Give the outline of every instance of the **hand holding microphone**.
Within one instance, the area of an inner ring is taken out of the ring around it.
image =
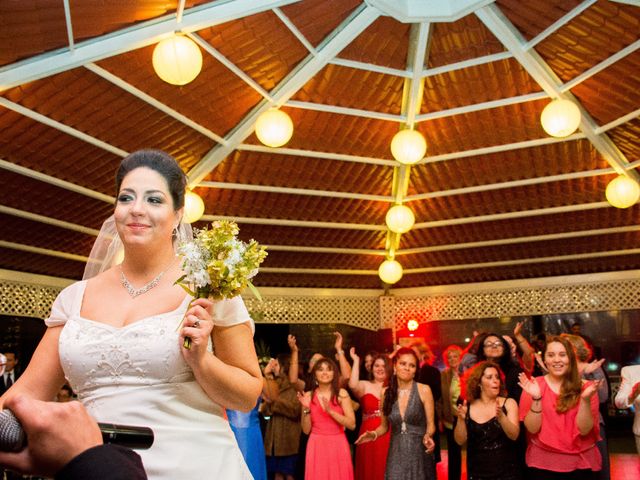
[[[0,465],[22,473],[41,474],[52,476],[75,457],[93,447],[100,445],[104,442],[126,444],[123,438],[134,438],[135,442],[144,443],[140,448],[147,448],[153,443],[153,434],[150,429],[139,427],[122,427],[115,425],[102,425],[102,430],[79,402],[58,403],[41,401],[17,395],[6,400],[4,408],[11,411],[0,411]]]

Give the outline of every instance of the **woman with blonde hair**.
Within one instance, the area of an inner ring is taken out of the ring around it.
[[[543,361],[548,373],[543,376],[529,379],[524,373],[520,375],[520,382],[523,392],[520,402],[520,418],[524,423],[529,436],[526,457],[530,478],[538,480],[556,479],[591,480],[595,478],[595,473],[601,469],[602,458],[596,445],[599,435],[597,390],[599,382],[582,382],[574,350],[570,342],[565,338],[555,336],[548,339],[543,351]]]

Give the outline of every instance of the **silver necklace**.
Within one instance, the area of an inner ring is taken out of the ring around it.
[[[173,260],[168,268],[161,272],[154,278],[149,282],[144,285],[136,290],[126,277],[122,268],[120,265],[121,275],[121,284],[127,291],[132,298],[136,298],[136,297],[145,293],[158,285],[163,275],[170,269],[173,264]]]

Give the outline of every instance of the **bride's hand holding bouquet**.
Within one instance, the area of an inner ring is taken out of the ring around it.
[[[197,230],[193,241],[181,244],[178,249],[178,254],[182,256],[182,267],[184,274],[175,283],[179,285],[193,297],[181,324],[182,328],[181,335],[184,339],[183,345],[188,351],[193,344],[201,356],[206,350],[213,326],[212,311],[214,301],[232,298],[241,294],[246,287],[250,288],[258,298],[262,297],[250,281],[258,272],[258,268],[267,255],[266,249],[252,239],[248,244],[237,239],[239,228],[234,222],[224,221],[213,222],[210,229]]]

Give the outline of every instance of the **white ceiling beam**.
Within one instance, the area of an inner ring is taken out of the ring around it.
[[[286,102],[285,106],[293,108],[297,108],[306,110],[326,112],[328,113],[346,115],[379,120],[396,122],[400,122],[404,121],[405,117],[401,115],[392,114],[359,109],[309,102],[294,100],[290,100]]]
[[[0,97],[0,105],[6,108],[21,114],[36,121],[44,124],[74,137],[122,157],[128,156],[128,152],[114,146],[82,132],[43,115],[39,113],[24,107],[3,97]]]
[[[98,236],[99,230],[94,229],[87,227],[56,219],[42,215],[2,205],[0,205],[0,213],[14,216],[28,220],[38,222],[73,231],[94,236]]]
[[[308,40],[291,20],[284,14],[280,8],[274,8],[273,11],[276,15],[283,23],[296,37],[307,50],[310,53],[315,56],[317,52],[315,48]]]
[[[389,196],[365,194],[346,192],[296,188],[245,184],[223,182],[203,181],[198,184],[198,187],[243,191],[252,191],[295,195],[314,196],[330,198],[338,198],[373,201],[388,202],[392,202],[393,198]]]
[[[366,249],[344,248],[324,247],[308,246],[286,245],[267,245],[269,244],[263,246],[265,246],[269,252],[276,251],[307,253],[329,253],[353,255],[362,255],[385,256],[386,252],[384,250]]]
[[[478,57],[433,68],[428,68],[423,71],[422,76],[426,78],[432,76],[439,75],[451,72],[485,64],[507,59],[512,58],[513,54],[507,51]]]
[[[289,274],[287,273],[296,274],[332,275],[378,275],[377,270],[367,270],[355,269],[351,270],[347,269],[326,269],[304,268],[289,268],[267,267],[261,267],[260,272],[268,273]]]
[[[640,0],[610,0],[617,3],[621,3],[630,5],[638,7],[640,7]]]
[[[386,231],[386,226],[381,225],[346,223],[310,221],[249,217],[211,215],[205,214],[201,219],[203,221],[230,220],[242,224],[265,225],[293,227],[343,229],[350,230],[377,231]]]
[[[503,213],[464,217],[435,221],[416,223],[412,229],[413,230],[475,223],[523,218],[534,216],[539,216],[588,210],[604,208],[614,208],[606,201],[604,202],[594,202],[583,204],[578,204],[556,207],[550,207],[537,209],[525,210]]]
[[[640,48],[640,39],[631,44],[607,58],[561,86],[561,92],[568,92],[576,86],[622,59]]]
[[[593,252],[577,254],[562,255],[521,259],[478,263],[461,264],[432,267],[417,268],[404,270],[404,274],[431,273],[446,271],[502,267],[555,262],[579,260],[608,257],[622,255],[632,255],[640,253],[640,249],[627,249],[620,250]]]
[[[409,40],[407,68],[411,73],[411,77],[405,80],[405,91],[406,99],[403,99],[402,112],[406,117],[406,122],[407,127],[413,129],[418,114],[421,108],[423,96],[423,83],[422,72],[428,53],[428,46],[431,35],[431,24],[426,22],[412,25],[410,38]]]
[[[267,147],[263,145],[245,144],[239,144],[235,150],[248,151],[260,153],[276,154],[292,156],[299,156],[313,158],[319,158],[331,160],[378,165],[393,167],[397,165],[397,161],[370,157],[342,154],[338,154],[330,152],[323,152],[299,149],[285,148],[281,147],[275,148]]]
[[[335,30],[323,41],[317,50],[317,55],[309,55],[277,86],[270,93],[277,105],[282,105],[301,88],[337,54],[378,18],[380,14],[377,10],[363,4],[359,7]],[[228,145],[219,145],[208,152],[188,174],[190,186],[195,186],[202,180],[242,142],[253,132],[258,116],[272,106],[268,101],[262,101],[248,114],[241,120],[226,138]]]
[[[179,25],[181,23],[183,18],[185,7],[186,0],[179,0],[179,2],[176,13],[176,21]]]
[[[591,6],[596,3],[597,0],[586,0],[581,3],[568,12],[524,45],[525,49],[531,49],[543,40],[586,10]]]
[[[83,262],[88,262],[88,257],[61,251],[42,248],[33,246],[0,240],[0,248],[7,248],[20,251],[61,258]]]
[[[531,185],[577,179],[612,174],[616,172],[613,168],[574,172],[549,176],[530,178],[512,181],[500,182],[445,190],[413,195],[406,197],[405,201],[409,202],[435,198],[474,193],[509,188],[514,188]]]
[[[619,173],[624,173],[629,162],[621,152],[606,134],[595,134],[596,124],[579,100],[569,92],[562,93],[562,82],[540,55],[533,49],[526,49],[526,43],[520,33],[494,3],[481,8],[475,12],[480,19],[515,57],[533,78],[551,98],[565,98],[571,100],[581,110],[582,116],[580,126],[581,130],[610,165]],[[636,172],[630,172],[629,176],[639,181],[640,177]]]
[[[482,248],[536,242],[570,239],[574,238],[589,237],[599,235],[609,235],[621,233],[630,233],[640,231],[640,225],[631,225],[631,226],[596,229],[580,231],[573,231],[551,234],[517,237],[508,238],[484,241],[458,243],[406,249],[398,252],[398,256],[445,251],[478,248]]]
[[[88,70],[113,84],[178,121],[191,128],[206,137],[218,143],[225,143],[224,139],[210,130],[201,125],[144,92],[123,80],[119,77],[93,63],[90,63],[84,66]]]
[[[75,46],[73,30],[69,0],[63,0],[64,11],[65,15],[65,20],[69,50],[73,52],[75,50]]]
[[[0,158],[0,168],[58,187],[84,195],[88,197],[103,201],[107,203],[114,204],[115,202],[115,197],[104,194],[78,185],[74,183],[68,182],[45,174],[10,162]]]
[[[389,75],[406,78],[408,78],[412,75],[409,71],[391,68],[373,64],[335,57],[327,63],[330,64],[354,69]]]
[[[275,103],[273,99],[268,92],[264,89],[248,75],[242,70],[196,33],[191,33],[187,35],[193,40],[204,50],[225,66],[228,69],[237,76],[251,88],[268,101],[272,103]]]
[[[172,14],[146,21],[134,26],[76,44],[73,51],[65,48],[39,55],[30,59],[5,66],[0,69],[0,91],[78,67],[86,64],[153,44],[173,34],[177,30],[187,33],[199,30],[284,5],[295,3],[300,0],[220,0],[215,2],[192,8],[185,12],[181,23],[177,22],[176,15]]]
[[[640,108],[629,113],[602,126],[597,128],[595,131],[598,135],[599,134],[603,133],[627,122],[640,117]]]

